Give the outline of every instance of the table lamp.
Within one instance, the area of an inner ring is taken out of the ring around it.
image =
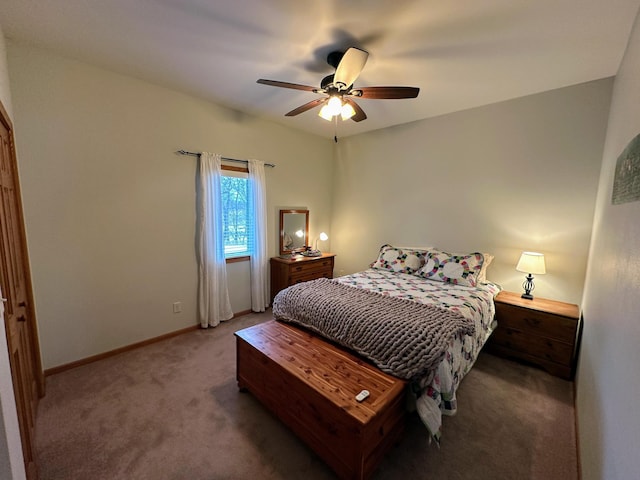
[[[546,274],[544,255],[536,252],[522,252],[521,256],[516,266],[516,270],[527,274],[523,287],[526,292],[520,296],[523,298],[532,300],[533,296],[531,293],[535,287],[533,282],[534,278],[532,274]]]
[[[315,245],[314,250],[319,251],[318,248],[318,240],[324,241],[328,240],[328,236],[325,232],[321,232],[319,236],[315,241]]]

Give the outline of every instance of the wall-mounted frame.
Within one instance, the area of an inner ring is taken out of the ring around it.
[[[640,200],[640,133],[635,138],[631,140],[627,146],[617,159],[612,192],[612,204],[616,205]]]

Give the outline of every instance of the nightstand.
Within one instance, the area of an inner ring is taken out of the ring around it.
[[[528,363],[541,367],[553,375],[570,380],[574,376],[581,320],[578,305],[540,298],[529,300],[521,298],[520,294],[503,291],[495,297],[497,327],[489,339],[487,346],[489,351],[500,356],[522,360]]]
[[[271,277],[271,302],[279,291],[289,286],[306,281],[322,278],[333,278],[334,262],[335,254],[329,253],[324,253],[318,257],[310,257],[298,256],[294,258],[273,257],[270,259]]]

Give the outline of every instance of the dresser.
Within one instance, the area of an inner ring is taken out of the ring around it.
[[[271,301],[279,291],[289,286],[299,283],[320,278],[333,278],[334,262],[335,254],[329,253],[324,253],[318,257],[310,257],[298,256],[294,258],[273,257],[270,259],[271,279]]]
[[[578,305],[535,297],[533,300],[522,299],[520,294],[503,291],[498,294],[495,299],[497,327],[488,341],[487,350],[498,355],[523,361],[541,367],[553,375],[570,380],[574,375],[581,320]]]

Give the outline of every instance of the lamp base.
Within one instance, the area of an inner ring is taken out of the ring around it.
[[[524,281],[523,286],[525,293],[521,294],[521,298],[532,300],[534,296],[530,294],[534,290],[535,286],[533,281],[534,279],[533,275],[529,273],[525,278],[525,283]]]

